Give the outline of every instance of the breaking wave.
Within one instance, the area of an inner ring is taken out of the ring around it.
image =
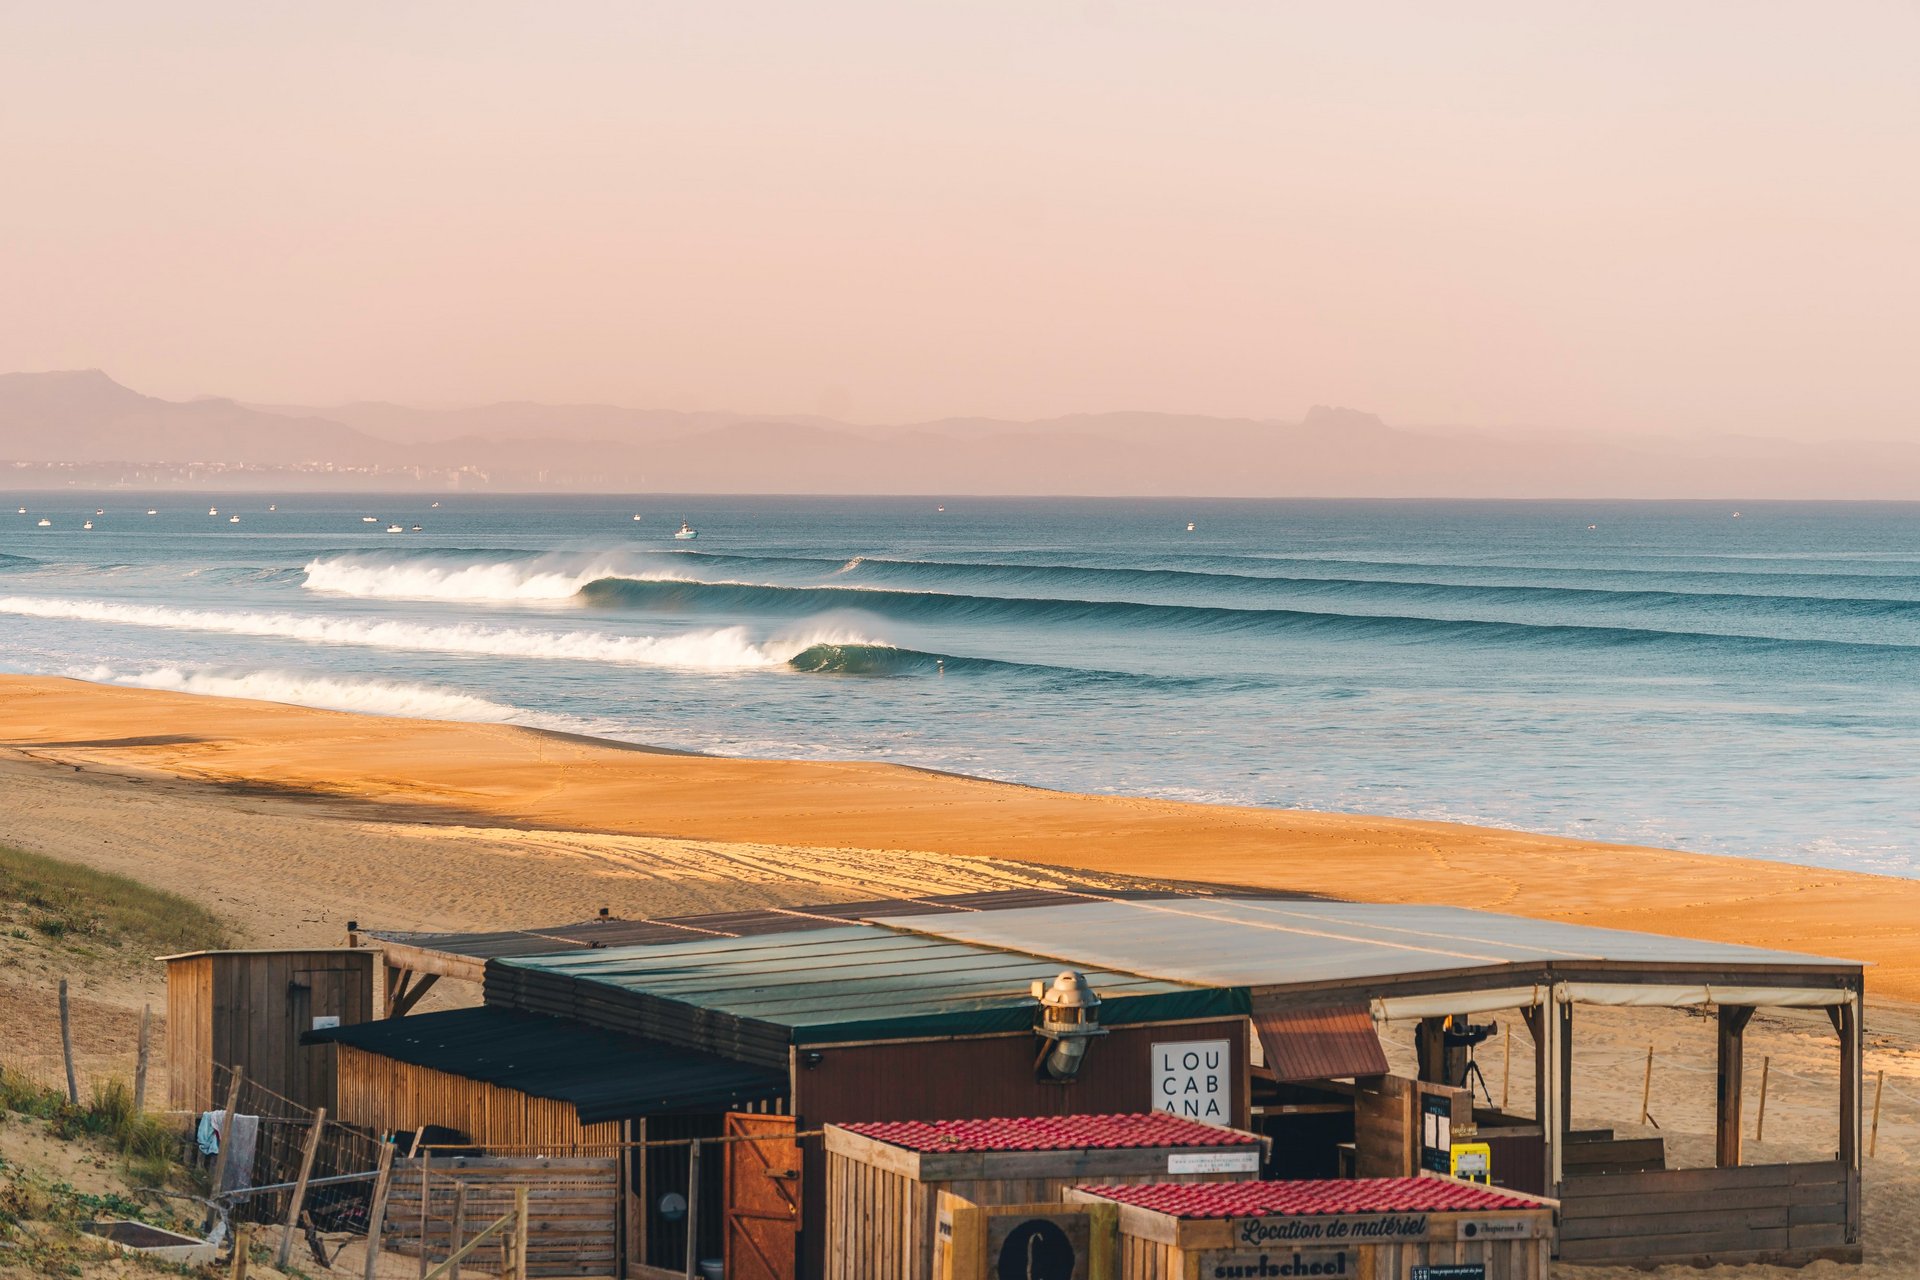
[[[732,626],[664,636],[624,636],[589,630],[568,631],[311,616],[284,612],[230,612],[71,599],[0,597],[0,612],[21,616],[369,647],[391,650],[583,661],[710,671],[747,670],[780,667],[817,646],[886,647],[844,629],[808,629],[783,638],[756,641],[745,626]]]
[[[594,580],[636,573],[634,557],[611,553],[554,553],[475,559],[490,554],[465,550],[399,556],[346,555],[314,558],[303,567],[306,589],[357,598],[491,602],[568,600]]]

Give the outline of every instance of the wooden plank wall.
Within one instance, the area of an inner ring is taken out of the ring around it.
[[[1696,1265],[1763,1263],[1796,1266],[1818,1259],[1861,1260],[1858,1225],[1859,1181],[1842,1162],[1835,1162],[1674,1170],[1567,1178],[1563,1185],[1559,1253],[1561,1260],[1626,1265],[1681,1263]]]
[[[1417,1154],[1419,1131],[1415,1108],[1417,1082],[1392,1075],[1359,1082],[1355,1095],[1355,1121],[1356,1175],[1360,1177],[1404,1177],[1412,1173]]]
[[[944,1191],[981,1206],[1063,1203],[1066,1190],[1091,1182],[1112,1185],[1224,1181],[1245,1178],[1247,1174],[1166,1174],[1164,1151],[1101,1150],[1086,1153],[1106,1166],[1095,1171],[1047,1177],[965,1179],[923,1182],[907,1174],[834,1151],[827,1152],[826,1280],[931,1280],[939,1194]],[[1141,1155],[1152,1155],[1154,1167],[1120,1172],[1127,1164],[1142,1165]],[[1064,1161],[1076,1153],[1061,1153]]]
[[[430,1261],[442,1261],[449,1255],[457,1188],[465,1183],[467,1238],[514,1208],[516,1186],[528,1187],[531,1224],[528,1247],[529,1276],[614,1276],[619,1264],[620,1199],[617,1156],[561,1158],[507,1157],[428,1159],[425,1183],[430,1193],[424,1237]],[[383,1237],[383,1248],[418,1257],[422,1246],[422,1160],[394,1160]],[[499,1255],[485,1244],[475,1270],[491,1270],[490,1261]]]
[[[212,1096],[212,1030],[213,994],[211,957],[202,955],[168,962],[166,1055],[169,1108],[197,1113],[213,1109],[216,1100]]]
[[[624,1139],[620,1120],[583,1126],[572,1103],[544,1098],[402,1062],[341,1044],[337,1057],[336,1115],[340,1122],[364,1126],[378,1131],[409,1130],[433,1123],[463,1133],[474,1146],[516,1149],[517,1154],[535,1151],[556,1155],[606,1149]]]

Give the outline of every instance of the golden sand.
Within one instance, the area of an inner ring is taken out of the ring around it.
[[[1089,873],[1242,883],[1366,900],[1440,902],[1560,920],[1813,952],[1873,962],[1868,989],[1877,998],[1920,999],[1920,881],[1424,821],[1069,794],[874,763],[760,761],[668,754],[505,726],[392,719],[43,678],[0,677],[0,745],[16,758],[221,785],[233,807],[266,795],[320,799],[372,819],[490,831],[552,849],[566,832],[578,857],[599,838],[651,837],[788,851],[783,868],[810,863],[806,850],[869,850],[1049,865]],[[337,858],[326,870],[343,894],[377,876],[388,899],[409,900],[410,882],[429,897],[431,860]],[[523,908],[539,900],[546,861],[502,859],[489,875],[488,891]],[[150,858],[190,858],[192,852],[156,831]]]

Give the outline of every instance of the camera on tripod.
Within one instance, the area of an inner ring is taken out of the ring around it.
[[[1471,1048],[1498,1034],[1499,1028],[1498,1023],[1473,1024],[1456,1017],[1450,1018],[1443,1029],[1443,1042],[1449,1048]]]

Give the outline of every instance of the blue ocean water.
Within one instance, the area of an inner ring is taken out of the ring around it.
[[[1913,875],[1920,861],[1920,506],[1894,504],[1056,500],[716,497],[144,495],[6,494],[0,504],[0,668],[387,713],[513,721],[674,747],[755,756],[872,758],[1077,790],[1447,819]],[[683,518],[700,529],[694,542],[669,537]]]

